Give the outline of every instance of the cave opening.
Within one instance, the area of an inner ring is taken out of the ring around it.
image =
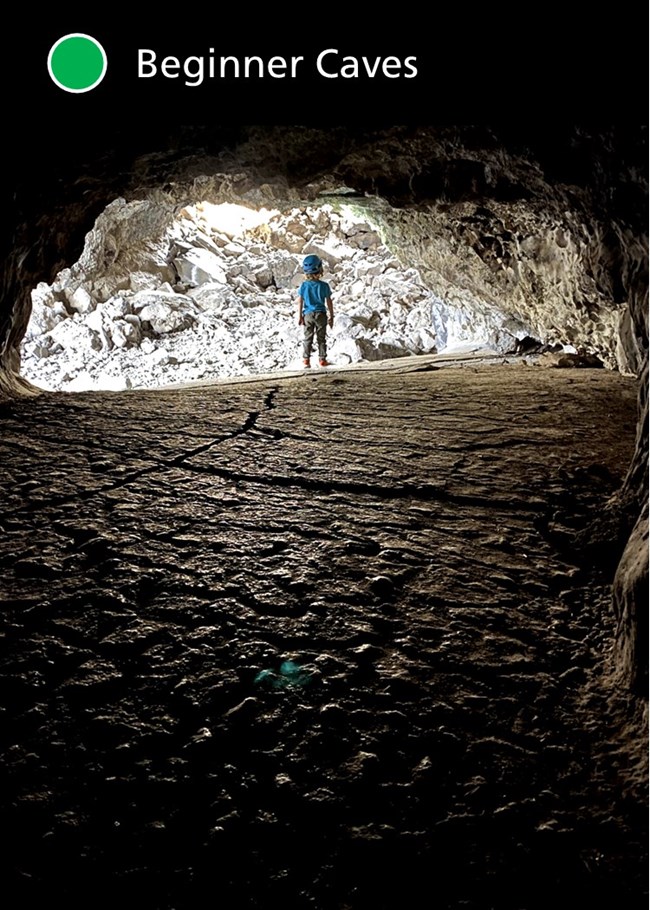
[[[131,388],[150,388],[301,369],[301,333],[296,320],[296,293],[302,279],[301,258],[315,252],[323,260],[335,301],[335,320],[329,335],[329,361],[336,367],[421,355],[480,353],[487,356],[513,354],[524,340],[540,348],[534,329],[516,314],[501,312],[495,304],[471,295],[457,300],[462,283],[451,255],[446,264],[452,294],[436,291],[399,250],[406,245],[386,236],[388,203],[379,199],[352,199],[354,192],[346,188],[308,203],[263,206],[237,201],[171,202],[153,197],[129,201],[118,197],[99,214],[76,263],[59,271],[52,283],[41,282],[31,291],[31,317],[21,346],[22,376],[38,387],[53,391],[123,390]],[[556,341],[556,348],[575,353],[575,347]]]
[[[351,263],[369,263],[384,244],[397,264],[392,280],[423,291],[407,312],[436,298],[481,327],[491,312],[522,321],[542,344],[561,342],[596,352],[611,369],[419,368],[428,355],[402,356],[399,369],[321,373],[315,382],[271,376],[216,387],[127,394],[24,395],[3,407],[5,646],[2,656],[7,697],[4,806],[8,877],[33,904],[56,889],[73,906],[86,906],[88,880],[114,904],[141,890],[162,906],[191,907],[213,892],[232,904],[377,908],[436,892],[443,905],[543,907],[570,892],[632,904],[644,890],[647,702],[647,397],[635,441],[638,387],[647,388],[646,243],[608,220],[585,187],[557,185],[532,161],[483,149],[480,167],[466,133],[449,145],[425,133],[396,144],[394,134],[283,180],[263,141],[253,170],[239,179],[253,147],[211,165],[183,163],[191,179],[174,185],[181,165],[148,160],[118,171],[122,181],[70,184],[77,206],[67,218],[32,220],[6,260],[16,282],[48,275],[36,295],[65,310],[54,326],[86,326],[86,341],[108,335],[107,363],[130,351],[140,361],[192,333],[191,325],[157,333],[133,299],[170,286],[169,324],[178,310],[215,318],[215,333],[231,307],[233,328],[257,309],[288,307],[276,344],[296,332],[292,270],[316,233],[314,218],[358,221],[354,253],[336,258],[337,245],[323,246],[341,286],[380,293]],[[263,252],[240,251],[240,226],[209,226],[201,219],[224,201],[265,213],[266,220],[246,229]],[[22,334],[22,296],[13,292],[9,341]],[[141,342],[116,345],[111,332],[126,325],[141,331]],[[358,345],[370,330],[343,301]],[[193,235],[183,248],[168,232],[177,221]],[[227,280],[196,280],[209,261]],[[286,236],[289,217],[303,225],[291,250]],[[84,250],[70,239],[75,228],[90,231]],[[183,362],[158,366],[177,382]],[[202,310],[195,302],[204,294],[224,302]],[[517,337],[500,322],[504,346]],[[131,308],[104,322],[120,301]]]

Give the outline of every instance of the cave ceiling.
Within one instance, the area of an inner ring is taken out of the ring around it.
[[[636,374],[642,362],[647,334],[640,277],[644,260],[643,219],[647,188],[639,167],[646,139],[643,128],[565,128],[554,133],[522,129],[518,132],[492,126],[442,127],[402,125],[383,127],[247,126],[224,128],[189,125],[149,136],[150,150],[142,148],[142,135],[125,131],[114,137],[114,147],[87,148],[85,161],[62,160],[56,155],[39,171],[26,171],[15,198],[19,219],[13,252],[19,263],[19,311],[13,315],[13,339],[24,333],[30,307],[25,292],[80,259],[89,231],[101,232],[111,256],[126,256],[132,245],[156,239],[183,206],[199,202],[226,202],[285,210],[322,204],[347,207],[374,226],[404,267],[416,267],[433,292],[452,305],[497,309],[527,323],[542,342],[570,344],[599,356],[607,366]],[[119,198],[146,203],[146,214],[116,223],[101,217],[105,207]]]

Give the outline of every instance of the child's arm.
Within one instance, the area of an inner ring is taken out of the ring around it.
[[[334,313],[333,312],[333,305],[332,298],[328,296],[326,299],[326,303],[328,311],[328,317],[329,327],[332,328],[333,326]]]
[[[297,301],[297,307],[298,325],[304,325],[303,308],[303,300],[301,296],[298,296]]]

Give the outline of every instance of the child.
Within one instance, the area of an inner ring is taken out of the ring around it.
[[[303,270],[305,278],[300,287],[298,301],[298,324],[304,326],[303,357],[303,363],[305,367],[309,367],[313,341],[314,330],[316,334],[320,367],[329,366],[327,359],[326,334],[327,324],[332,329],[333,323],[333,308],[330,285],[322,280],[323,268],[321,259],[315,255],[309,255],[303,261]]]

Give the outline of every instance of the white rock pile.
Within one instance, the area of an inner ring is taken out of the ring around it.
[[[301,366],[301,332],[296,319],[296,292],[303,278],[300,264],[306,254],[317,253],[325,263],[324,279],[331,284],[336,321],[328,334],[328,359],[336,365],[448,351],[460,345],[482,346],[500,352],[514,349],[517,339],[532,333],[520,323],[484,306],[482,315],[452,309],[425,287],[416,269],[402,267],[369,224],[327,206],[270,213],[263,224],[225,228],[218,221],[224,207],[205,203],[184,209],[159,239],[135,244],[129,256],[112,251],[103,234],[103,269],[84,274],[80,263],[99,260],[90,232],[81,262],[59,273],[52,285],[41,283],[32,291],[32,315],[22,348],[22,375],[40,388],[71,391],[141,388],[295,369]],[[130,218],[131,205],[119,200],[113,203],[122,220]],[[128,270],[116,266],[120,257],[128,262]]]

